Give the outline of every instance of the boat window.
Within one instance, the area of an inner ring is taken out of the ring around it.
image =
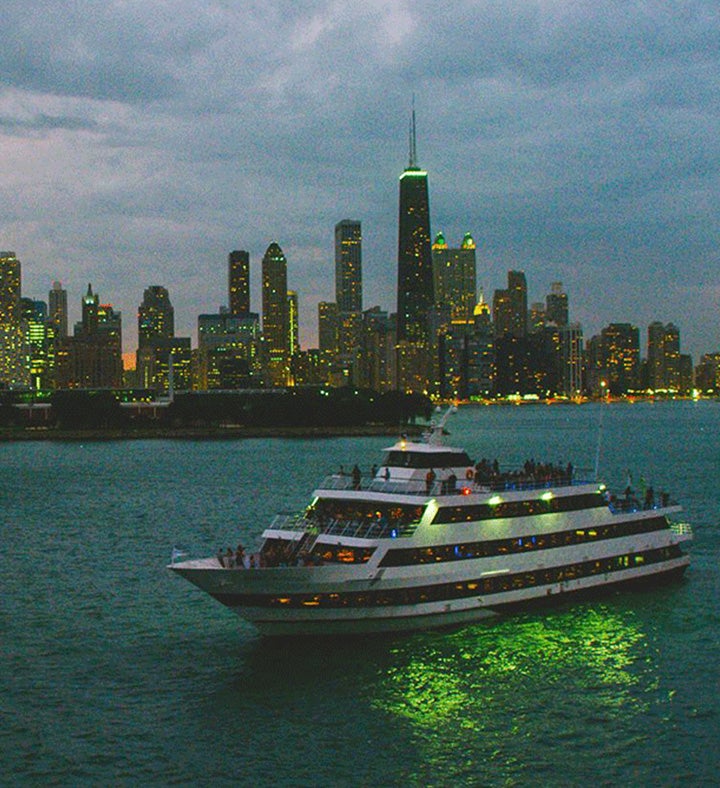
[[[502,501],[496,504],[486,504],[440,507],[432,523],[439,524],[517,517],[554,512],[574,511],[604,506],[606,503],[601,493],[592,493],[583,495],[554,497],[546,500],[542,499],[515,501]]]
[[[581,561],[576,563],[491,576],[483,576],[466,580],[402,588],[389,588],[342,592],[338,591],[324,593],[271,595],[267,594],[216,594],[217,600],[232,606],[245,605],[259,607],[288,607],[317,606],[326,608],[371,607],[413,605],[420,603],[458,599],[505,592],[510,590],[557,584],[568,580],[618,572],[634,564],[658,564],[678,557],[683,553],[677,545],[635,553]]]
[[[318,523],[322,530],[333,521],[350,522],[359,522],[363,521],[402,526],[419,521],[424,511],[424,506],[371,501],[325,498],[319,498],[306,512],[307,519]]]
[[[473,463],[465,452],[438,451],[434,452],[420,452],[393,450],[387,452],[383,460],[383,465],[393,467],[421,469],[426,468],[470,467]]]
[[[560,531],[493,540],[470,541],[457,544],[441,545],[418,548],[402,548],[389,550],[380,562],[380,566],[406,566],[480,558],[554,548],[616,538],[665,529],[667,525],[664,518],[659,517],[623,523],[616,523],[588,530]]]

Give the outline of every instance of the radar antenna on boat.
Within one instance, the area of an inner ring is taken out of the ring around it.
[[[445,425],[449,416],[457,412],[457,406],[451,404],[437,423],[434,418],[431,422],[429,430],[423,434],[423,437],[428,444],[433,445],[438,445],[442,444]],[[440,413],[442,409],[438,406],[435,413]]]

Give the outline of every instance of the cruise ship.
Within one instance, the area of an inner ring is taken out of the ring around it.
[[[603,588],[659,581],[683,574],[690,560],[683,548],[692,538],[692,528],[678,518],[681,508],[664,492],[656,496],[650,487],[639,501],[630,488],[614,496],[598,481],[581,481],[572,466],[558,467],[529,460],[522,468],[509,472],[485,458],[474,462],[464,450],[444,445],[444,425],[446,416],[417,441],[402,437],[384,452],[381,464],[365,477],[358,470],[330,475],[317,488],[308,507],[293,515],[278,515],[263,534],[261,547],[251,555],[242,548],[206,558],[171,563],[169,569],[199,587],[267,635],[323,635],[404,631],[474,622],[536,603],[552,601]]]

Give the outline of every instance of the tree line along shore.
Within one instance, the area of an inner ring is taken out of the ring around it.
[[[433,412],[430,400],[422,395],[393,392],[383,393],[354,389],[290,389],[279,391],[186,392],[177,394],[170,400],[157,400],[150,398],[123,398],[123,393],[110,390],[57,390],[45,400],[24,401],[16,392],[0,392],[0,440],[70,440],[144,438],[318,437],[338,435],[373,435],[396,434],[399,429],[411,429],[416,421],[427,421]]]

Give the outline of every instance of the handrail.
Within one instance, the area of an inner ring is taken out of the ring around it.
[[[404,479],[376,477],[372,478],[361,478],[359,482],[346,475],[334,474],[324,478],[317,489],[323,491],[367,491],[388,494],[399,494],[423,496],[433,496],[474,493],[478,494],[494,492],[545,489],[555,486],[567,486],[595,484],[591,481],[562,477],[531,479],[524,477],[503,477],[493,480],[477,483],[473,480],[457,480],[454,489],[449,488],[447,480],[436,479],[429,486],[426,481],[418,479]]]
[[[275,517],[270,526],[270,530],[286,530],[312,534],[322,534],[354,538],[395,538],[411,535],[420,523],[400,523],[384,522],[376,520],[342,519],[328,519],[321,525],[317,520],[308,518],[301,514],[280,514]]]

